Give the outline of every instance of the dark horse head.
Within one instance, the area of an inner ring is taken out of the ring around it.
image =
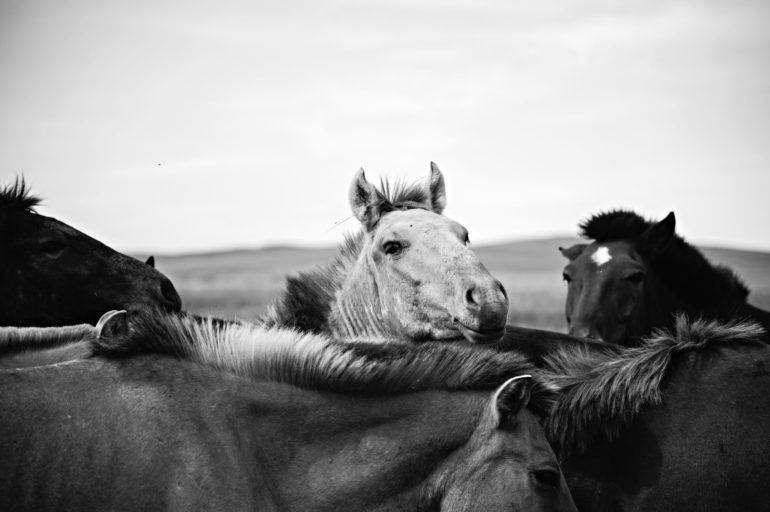
[[[645,220],[634,212],[618,210],[597,214],[581,224],[581,235],[594,241],[559,249],[569,262],[564,269],[563,277],[568,284],[566,317],[571,335],[624,345],[634,345],[656,328],[672,327],[675,313],[684,313],[689,316],[726,320],[739,316],[752,317],[761,311],[746,304],[748,290],[729,268],[711,264],[700,251],[675,234],[676,220],[673,211],[659,222]]]
[[[112,309],[140,310],[150,308],[157,308],[168,311],[180,311],[181,300],[171,281],[150,265],[115,251],[100,242],[57,220],[36,213],[35,208],[41,200],[31,195],[22,177],[11,185],[0,189],[0,325],[13,326],[51,326],[84,323],[95,324],[103,313]]]

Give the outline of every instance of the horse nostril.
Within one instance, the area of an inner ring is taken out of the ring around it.
[[[465,295],[465,299],[467,304],[470,305],[477,305],[477,303],[474,297],[474,295],[475,287],[472,286],[466,290]]]
[[[162,295],[165,303],[164,305],[168,311],[175,312],[180,311],[182,307],[181,299],[170,280],[166,279],[163,279],[160,286]]]
[[[508,300],[508,296],[505,288],[502,283],[498,283],[499,289],[501,292],[505,300]]]
[[[557,489],[560,484],[560,474],[557,470],[551,469],[541,469],[532,471],[532,476],[537,484],[544,488],[553,489]]]

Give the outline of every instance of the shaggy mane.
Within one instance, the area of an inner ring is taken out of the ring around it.
[[[292,329],[268,328],[255,324],[228,324],[205,319],[182,316],[142,314],[130,317],[128,333],[92,340],[92,354],[115,358],[147,353],[158,353],[189,360],[250,379],[282,382],[298,386],[344,392],[383,393],[389,394],[428,389],[493,389],[509,378],[523,374],[537,375],[537,371],[524,356],[514,353],[498,353],[466,345],[432,342],[411,345],[356,342],[350,343],[336,342],[324,336],[298,332]],[[529,408],[543,415],[549,411],[553,401],[552,389],[536,378]]]
[[[745,301],[749,294],[749,290],[730,268],[724,266],[711,264],[701,251],[685,241],[680,235],[676,234],[662,253],[656,258],[650,258],[649,250],[641,241],[642,234],[656,222],[644,218],[632,211],[614,210],[595,215],[580,224],[580,234],[585,238],[594,240],[600,243],[621,240],[627,240],[634,244],[636,250],[671,289],[691,304],[707,308],[716,307],[732,298]]]
[[[567,453],[584,451],[595,439],[603,437],[610,440],[617,437],[623,427],[632,421],[644,406],[661,404],[662,398],[661,386],[674,355],[685,351],[709,349],[718,345],[749,343],[764,344],[760,339],[765,332],[759,325],[745,321],[735,321],[723,324],[713,321],[697,320],[689,323],[683,315],[676,318],[676,336],[660,330],[640,346],[619,351],[611,347],[605,352],[589,352],[583,347],[566,347],[545,359],[545,379],[561,393],[551,414],[545,421],[546,432],[552,444],[564,457]]]
[[[96,327],[86,324],[72,326],[56,327],[0,327],[0,356],[20,352],[55,347],[79,341],[96,339]]]
[[[13,184],[0,188],[0,210],[34,211],[34,208],[41,203],[41,198],[32,195],[25,181],[24,177],[17,178]]]
[[[328,323],[335,292],[340,288],[349,267],[355,263],[364,245],[365,232],[361,231],[352,236],[346,235],[343,242],[339,247],[339,254],[328,264],[309,271],[301,272],[296,276],[287,278],[287,283],[280,295],[268,308],[261,320],[267,326],[279,326],[296,328],[302,331],[314,333],[331,333],[331,328]],[[426,209],[426,203],[429,199],[427,189],[419,182],[409,185],[401,181],[392,182],[382,178],[378,191],[378,199],[374,206],[382,212],[415,209]]]

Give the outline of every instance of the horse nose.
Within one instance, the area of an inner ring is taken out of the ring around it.
[[[502,316],[503,324],[507,316],[508,304],[508,298],[504,287],[499,281],[495,280],[486,286],[475,283],[467,284],[464,294],[464,304],[467,310],[475,316],[481,316],[480,322],[490,324],[501,324],[500,319]]]
[[[568,334],[575,337],[589,339],[599,341],[603,341],[601,335],[589,326],[573,326],[569,328]]]
[[[160,289],[161,291],[163,306],[168,312],[176,312],[181,311],[182,307],[181,298],[170,280],[164,277],[161,281]]]

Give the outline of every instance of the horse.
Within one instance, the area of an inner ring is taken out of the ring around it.
[[[674,335],[661,331],[638,347],[607,346],[607,351],[568,347],[547,356],[541,376],[561,392],[551,415],[545,419],[546,432],[558,456],[578,509],[585,512],[663,511],[746,512],[767,510],[770,479],[770,348],[762,339],[763,331],[757,324],[734,322],[726,324],[702,320],[691,322],[679,316]]]
[[[158,308],[165,311],[181,311],[181,300],[171,281],[152,266],[154,259],[145,263],[117,252],[98,241],[56,219],[38,214],[34,208],[40,204],[40,198],[31,195],[23,177],[0,189],[0,326],[57,326],[87,323],[92,325],[108,310]]]
[[[629,346],[638,344],[642,338],[651,334],[654,329],[672,328],[676,314],[725,321],[736,318],[752,319],[770,330],[770,313],[747,303],[748,289],[729,267],[711,264],[700,251],[674,232],[676,221],[673,211],[660,222],[648,221],[632,211],[615,210],[595,215],[580,225],[582,237],[594,240],[590,243],[581,243],[560,250],[569,261],[562,274],[568,286],[565,310],[569,334]]]
[[[291,327],[312,333],[325,333],[340,339],[377,339],[390,341],[465,340],[475,343],[493,343],[503,336],[507,316],[508,298],[502,284],[490,274],[469,247],[468,231],[460,224],[442,215],[446,202],[444,177],[432,161],[429,182],[408,186],[383,180],[379,189],[367,181],[362,168],[355,176],[349,189],[349,202],[354,215],[362,227],[356,235],[346,237],[337,257],[328,265],[288,278],[286,286],[261,319],[265,325]]]
[[[552,393],[536,376],[529,376],[530,365],[519,356],[478,349],[469,344],[426,343],[409,345],[333,342],[324,336],[246,324],[219,324],[182,316],[133,315],[126,334],[113,333],[94,339],[92,358],[50,366],[0,372],[0,439],[0,507],[4,510],[228,510],[297,511],[438,510],[444,512],[497,511],[576,511],[537,416],[551,407]]]

